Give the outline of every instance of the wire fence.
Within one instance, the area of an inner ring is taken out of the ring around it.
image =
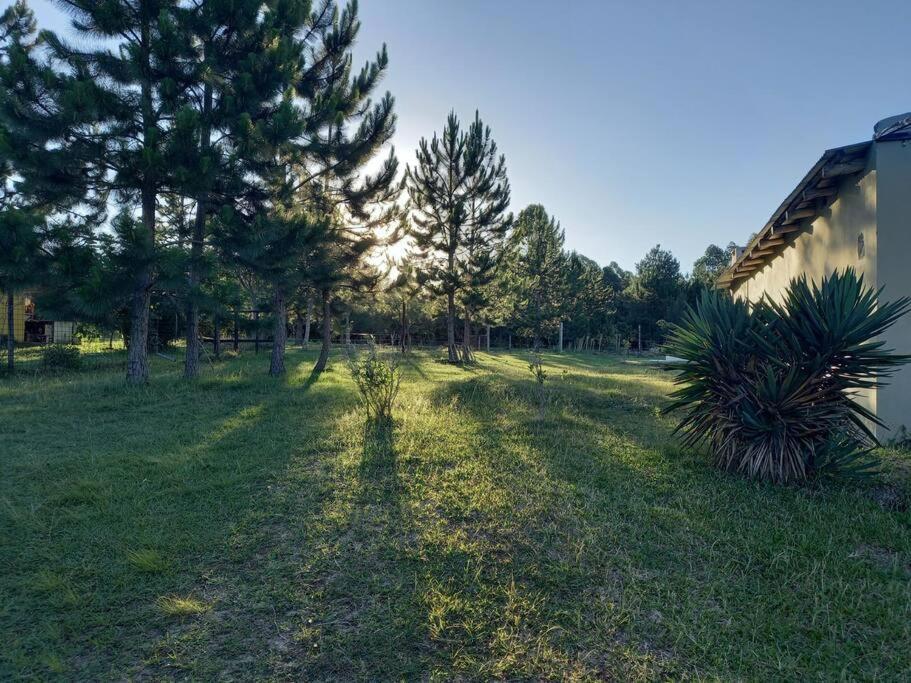
[[[81,339],[69,344],[51,344],[17,343],[14,348],[13,373],[17,376],[52,374],[65,370],[94,371],[126,370],[127,352],[123,339],[104,339]],[[562,351],[566,353],[599,353],[627,356],[652,356],[663,353],[661,347],[651,340],[642,339],[641,351],[637,340],[633,343],[618,337],[612,340],[564,339]],[[203,361],[243,354],[271,353],[272,338],[264,334],[247,337],[230,335],[217,341],[211,336],[201,336]],[[334,333],[329,341],[334,350],[370,345],[392,349],[402,349],[402,340],[399,334]],[[524,352],[533,349],[532,340],[499,334],[488,339],[486,334],[471,336],[470,343],[473,350],[499,352],[505,351]],[[446,340],[431,334],[408,335],[405,346],[409,350],[433,350],[446,348]],[[166,346],[159,345],[149,349],[152,358],[182,364],[185,357],[185,347],[179,342]],[[305,339],[291,334],[287,340],[287,350],[318,350],[323,343],[319,337]],[[5,339],[0,339],[0,377],[9,376]],[[539,350],[549,352],[560,351],[559,344],[554,340],[546,340],[539,345]],[[457,345],[461,346],[463,340],[457,339]]]
[[[13,371],[17,376],[53,373],[62,370],[101,370],[126,368],[126,348],[121,340],[91,340],[85,339],[69,344],[49,344],[19,343],[14,346],[13,359]],[[0,376],[9,375],[8,354],[5,339],[0,344]]]

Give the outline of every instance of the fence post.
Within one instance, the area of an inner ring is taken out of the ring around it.
[[[640,356],[642,353],[642,343],[641,328],[641,324],[639,324],[638,327],[638,352]]]
[[[220,316],[216,314],[214,317],[213,346],[214,354],[216,358],[220,358]]]
[[[563,321],[560,321],[559,327],[558,348],[558,352],[562,353],[563,349]]]
[[[236,310],[234,314],[233,337],[233,350],[238,353],[239,350],[239,325],[238,314]]]
[[[488,322],[486,325],[486,350],[489,354],[490,350],[491,332],[491,327]]]
[[[259,313],[258,309],[254,311],[255,337],[255,353],[259,354],[260,348],[260,340],[259,317]]]

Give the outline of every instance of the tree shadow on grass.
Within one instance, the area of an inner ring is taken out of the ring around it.
[[[239,583],[262,584],[262,565],[282,543],[282,522],[273,514],[297,495],[298,487],[289,487],[285,477],[308,452],[300,444],[322,445],[320,432],[348,392],[337,386],[316,387],[306,396],[292,385],[260,375],[259,364],[232,362],[217,376],[205,375],[196,383],[180,383],[176,372],[155,375],[147,387],[125,388],[121,378],[110,374],[54,384],[43,393],[25,385],[15,398],[28,409],[30,429],[5,439],[5,474],[0,490],[10,512],[32,509],[0,521],[16,550],[3,553],[9,566],[0,583],[8,597],[6,626],[14,631],[0,661],[0,679],[7,673],[44,678],[53,667],[80,679],[198,674],[203,677],[224,670],[246,671],[245,648],[264,634],[238,628],[249,638],[227,639],[218,618],[235,626],[260,619],[255,600],[239,606],[231,597],[245,594]],[[202,613],[182,616],[163,612],[157,601],[168,596],[191,597]],[[295,472],[305,491],[328,490],[319,470],[310,471]],[[39,451],[32,447],[28,431],[39,430],[48,441]],[[15,417],[0,405],[0,425]],[[205,651],[222,656],[205,661]]]
[[[817,586],[802,581],[808,566],[824,567],[833,584],[860,597],[868,591],[852,579],[857,569],[848,559],[855,545],[852,516],[857,508],[838,493],[830,500],[809,498],[803,491],[761,485],[718,473],[697,455],[685,453],[669,439],[673,421],[656,413],[664,398],[652,374],[612,373],[603,377],[569,377],[566,402],[551,406],[544,420],[537,420],[534,384],[519,375],[497,375],[443,385],[434,393],[437,405],[453,405],[483,427],[484,443],[479,452],[501,471],[503,486],[512,486],[515,494],[511,528],[499,532],[509,548],[513,576],[535,577],[516,585],[519,590],[541,599],[537,623],[557,627],[544,641],[587,675],[625,677],[635,669],[647,677],[704,674],[738,677],[767,660],[778,642],[773,636],[755,641],[736,637],[775,625],[777,635],[795,643],[793,669],[826,667],[831,656],[848,663],[863,652],[859,644],[850,655],[840,651],[842,622],[836,617],[821,619],[808,631],[801,615],[812,611],[820,598]],[[877,609],[890,614],[892,632],[898,612],[890,607],[891,584],[882,579]],[[716,656],[722,647],[760,649],[749,659]],[[782,599],[802,606],[785,618],[777,607]],[[894,528],[882,512],[864,510],[880,519],[879,530]],[[877,620],[854,615],[865,628],[877,628]],[[516,670],[516,675],[542,674],[540,669]],[[593,651],[604,654],[601,663],[586,658]],[[732,630],[719,632],[718,622],[732,623]],[[537,620],[528,612],[527,629]]]

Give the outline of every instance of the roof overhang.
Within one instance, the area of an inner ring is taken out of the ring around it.
[[[750,277],[786,248],[835,200],[839,180],[846,176],[859,174],[866,169],[868,154],[873,142],[865,142],[827,150],[773,214],[769,220],[750,242],[729,268],[720,275],[716,283],[719,288],[731,288],[740,279]]]

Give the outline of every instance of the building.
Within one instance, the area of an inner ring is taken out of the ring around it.
[[[819,159],[745,248],[734,251],[731,266],[719,277],[718,286],[730,290],[733,296],[756,302],[765,294],[778,301],[792,278],[802,275],[817,282],[837,269],[852,267],[864,276],[866,284],[883,288],[886,301],[911,294],[911,269],[906,262],[911,251],[911,113],[882,120],[875,125],[872,140],[828,150]],[[889,385],[861,396],[862,403],[889,426],[888,430],[877,430],[879,439],[890,439],[902,425],[911,430],[911,367],[905,367],[889,380]],[[911,353],[911,316],[905,316],[886,332],[886,345],[900,353]]]
[[[13,331],[14,341],[18,343],[72,343],[75,335],[75,323],[70,321],[59,321],[43,319],[37,315],[33,292],[13,295],[14,312],[13,317]],[[5,340],[8,333],[8,299],[6,293],[0,292],[0,338]]]

